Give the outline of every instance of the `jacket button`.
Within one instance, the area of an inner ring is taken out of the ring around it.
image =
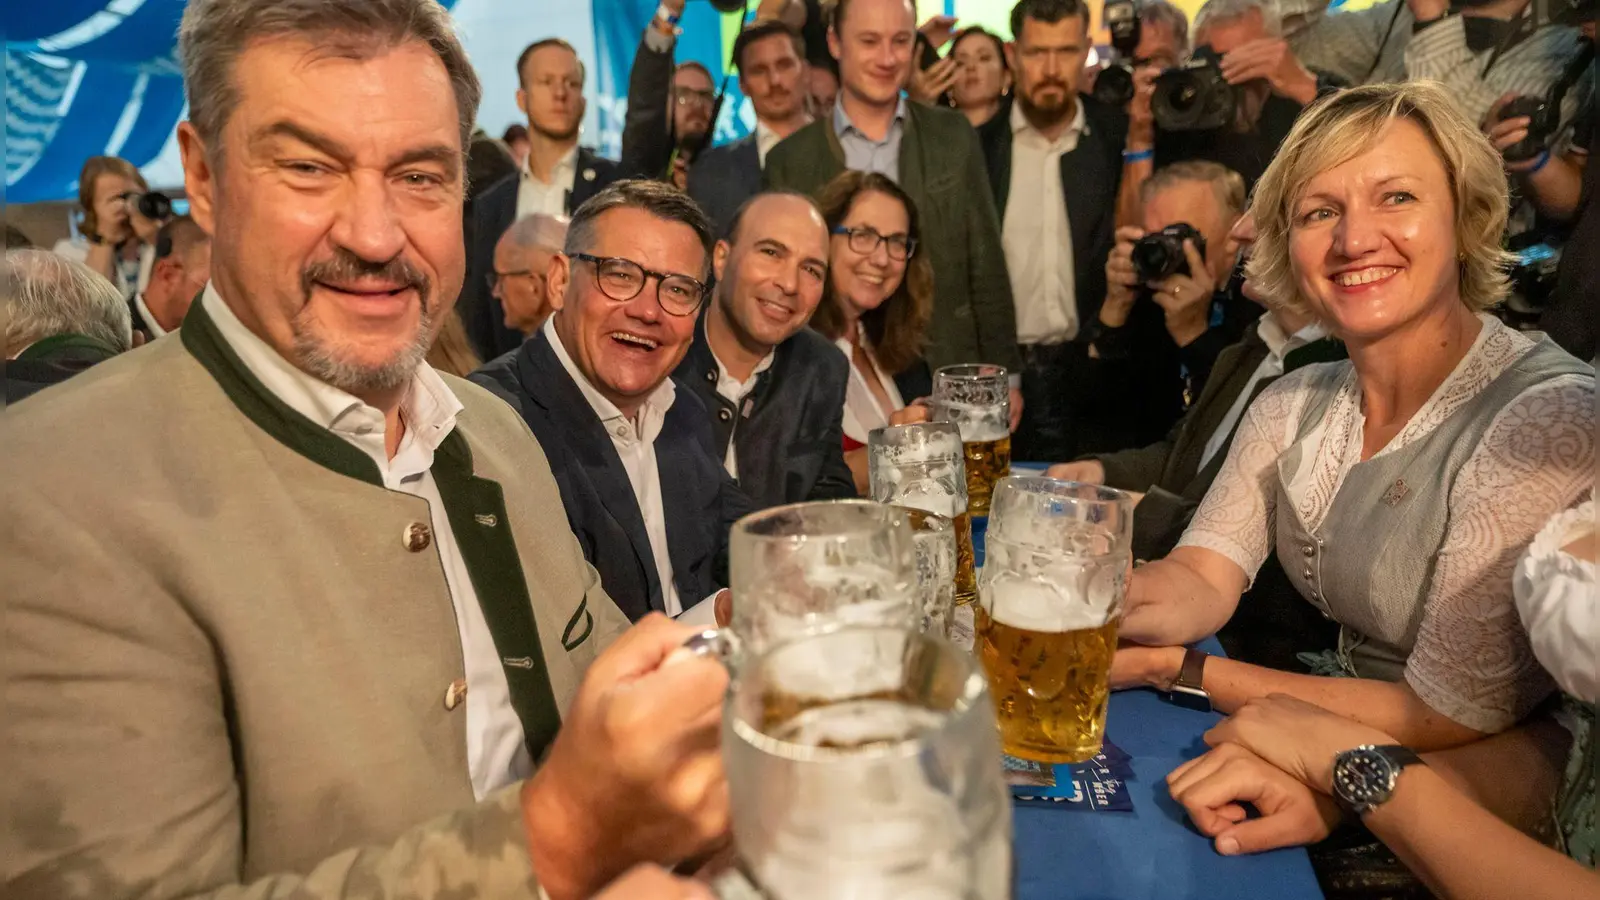
[[[406,526],[403,533],[403,543],[407,550],[414,553],[423,551],[430,546],[432,537],[431,528],[426,524],[419,522],[414,522]]]
[[[1313,574],[1312,570],[1308,565],[1303,571],[1303,577],[1308,581],[1312,580]]]
[[[1314,548],[1309,544],[1303,546],[1303,555],[1308,558],[1312,557],[1314,553]]]
[[[717,374],[715,370],[708,370],[705,374],[705,379],[710,383],[714,384],[717,382],[718,378]]]
[[[467,683],[465,679],[457,679],[448,686],[444,698],[444,706],[447,711],[452,711],[462,703],[467,693]]]
[[[725,408],[719,409],[717,414],[720,421],[727,422],[731,420],[732,416],[732,412]]]

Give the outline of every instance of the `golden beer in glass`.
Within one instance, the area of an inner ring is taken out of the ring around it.
[[[962,440],[958,426],[946,423],[920,423],[874,429],[868,438],[869,496],[878,502],[923,510],[950,519],[953,523],[957,545],[955,596],[957,606],[972,604],[978,595]]]
[[[986,561],[979,580],[979,606],[975,613],[976,645],[994,697],[1002,743],[1007,754],[1044,763],[1084,762],[1101,749],[1109,694],[1109,679],[1131,550],[1132,497],[1119,490],[1052,479],[1007,477],[997,485],[986,541]]]
[[[964,451],[969,513],[985,517],[989,513],[992,490],[996,482],[1009,474],[1011,458],[1009,422],[1010,418],[1008,373],[1004,367],[985,364],[945,366],[936,372],[930,409],[936,421],[955,423],[960,431]]]

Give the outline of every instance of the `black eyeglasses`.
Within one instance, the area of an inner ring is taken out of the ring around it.
[[[897,261],[905,261],[914,254],[917,244],[916,239],[900,234],[884,236],[871,227],[863,226],[852,228],[837,226],[831,229],[831,234],[847,236],[849,249],[862,255],[871,255],[881,243],[886,245],[890,257]]]
[[[707,289],[703,283],[686,275],[664,273],[651,270],[625,258],[615,257],[599,257],[584,253],[574,253],[571,258],[590,263],[594,268],[594,278],[596,285],[605,296],[618,303],[632,300],[640,294],[649,278],[657,279],[657,300],[663,311],[671,315],[682,317],[694,314],[704,299]]]

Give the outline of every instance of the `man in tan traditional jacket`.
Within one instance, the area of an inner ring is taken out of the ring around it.
[[[580,554],[544,456],[518,415],[482,389],[432,371],[422,358],[463,283],[464,152],[480,89],[442,9],[432,0],[191,0],[180,33],[192,118],[179,133],[194,218],[213,236],[212,280],[173,339],[112,360],[10,415],[0,434],[0,569],[6,573],[4,700],[6,815],[0,848],[1,895],[19,898],[340,898],[588,896],[637,861],[671,864],[702,851],[726,830],[726,797],[715,732],[725,673],[703,659],[662,665],[689,629],[655,616],[631,630]]]

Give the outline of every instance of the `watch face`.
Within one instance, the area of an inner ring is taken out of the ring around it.
[[[1393,765],[1383,754],[1368,748],[1359,748],[1342,756],[1334,772],[1334,788],[1336,793],[1350,805],[1359,807],[1383,801],[1393,790],[1396,773]]]

